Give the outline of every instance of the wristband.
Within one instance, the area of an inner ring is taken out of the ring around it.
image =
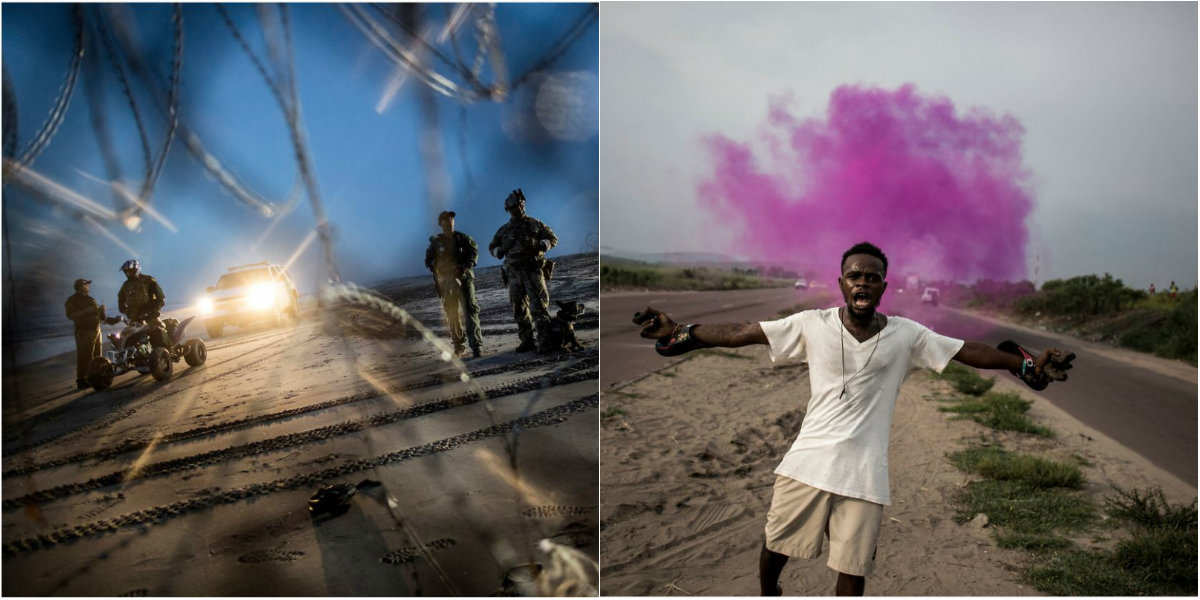
[[[696,324],[676,325],[671,335],[663,337],[656,341],[655,348],[658,353],[663,356],[677,356],[693,350],[709,347],[700,342],[691,334]]]

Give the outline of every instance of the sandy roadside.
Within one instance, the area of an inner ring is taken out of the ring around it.
[[[757,556],[776,465],[798,431],[810,393],[806,366],[798,362],[772,364],[760,348],[700,354],[602,395],[601,458],[601,592],[606,595],[757,595]],[[997,389],[1013,390],[1036,400],[1031,415],[1059,433],[1053,441],[1017,434],[1001,434],[965,420],[951,421],[930,397],[949,389],[925,373],[916,374],[903,386],[895,411],[889,457],[893,504],[885,509],[875,573],[867,579],[868,595],[1038,595],[1037,591],[1018,582],[1017,570],[1025,559],[1020,552],[997,549],[985,527],[954,524],[951,497],[971,479],[951,466],[945,455],[982,440],[999,442],[1007,448],[1061,458],[1075,454],[1087,460],[1088,491],[1099,500],[1117,485],[1126,488],[1162,487],[1170,501],[1191,502],[1197,490],[1062,412],[1007,375],[998,376]],[[788,595],[831,595],[835,576],[825,565],[826,555],[816,560],[793,560],[785,570],[782,583]]]

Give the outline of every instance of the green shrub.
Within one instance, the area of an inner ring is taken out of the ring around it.
[[[1091,525],[1096,519],[1096,509],[1089,496],[1083,493],[1070,491],[1060,488],[1040,488],[1018,480],[994,480],[989,479],[970,483],[957,495],[955,521],[965,523],[981,513],[987,515],[990,525],[1006,528],[1014,533],[1040,535],[1048,535],[1057,531],[1080,531]]]
[[[980,424],[998,430],[1022,432],[1047,437],[1054,437],[1054,432],[1048,428],[1037,424],[1025,414],[1033,403],[1014,393],[1002,392],[990,392],[979,398],[969,398],[959,402],[938,407],[939,411],[960,414]]]
[[[977,447],[954,453],[950,458],[952,463],[958,468],[979,474],[990,479],[1019,481],[1037,488],[1045,488],[1060,487],[1078,489],[1082,488],[1085,481],[1084,475],[1077,465],[1062,463],[1030,455],[1013,453],[997,448],[981,448]]]
[[[1039,313],[1046,315],[1100,315],[1113,314],[1125,309],[1131,308],[1139,301],[1147,297],[1146,292],[1125,287],[1122,280],[1114,278],[1106,272],[1103,277],[1092,275],[1079,276],[1064,280],[1059,279],[1047,281],[1037,293],[1022,297],[1015,302],[1018,312],[1028,315]]]
[[[996,381],[994,377],[982,378],[975,369],[951,361],[940,375],[936,375],[941,379],[949,382],[958,392],[974,396],[982,395],[991,389]]]

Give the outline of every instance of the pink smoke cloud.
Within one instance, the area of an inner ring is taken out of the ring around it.
[[[998,117],[983,109],[971,109],[960,115],[949,98],[921,96],[910,83],[894,91],[845,85],[832,92],[825,119],[796,119],[781,101],[772,101],[762,140],[766,149],[759,157],[750,145],[713,133],[704,140],[713,162],[713,173],[697,187],[701,206],[713,219],[734,229],[736,243],[730,250],[760,261],[808,263],[828,282],[837,277],[840,254],[856,242],[868,240],[881,247],[889,258],[891,280],[912,272],[924,279],[950,279],[967,282],[982,278],[1018,281],[1026,276],[1027,219],[1033,207],[1029,170],[1023,165],[1021,148],[1024,126],[1010,114]]]

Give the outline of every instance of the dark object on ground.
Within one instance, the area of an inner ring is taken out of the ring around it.
[[[337,484],[326,485],[319,489],[309,498],[308,505],[311,514],[314,518],[327,513],[335,517],[347,512],[350,506],[350,501],[358,492],[361,488],[381,485],[380,481],[364,479],[356,485],[348,482]]]
[[[574,325],[577,318],[585,312],[586,308],[584,304],[579,302],[555,302],[561,308],[550,322],[547,339],[547,346],[550,351],[558,351],[575,352],[583,349],[583,345],[579,341],[574,330]]]

